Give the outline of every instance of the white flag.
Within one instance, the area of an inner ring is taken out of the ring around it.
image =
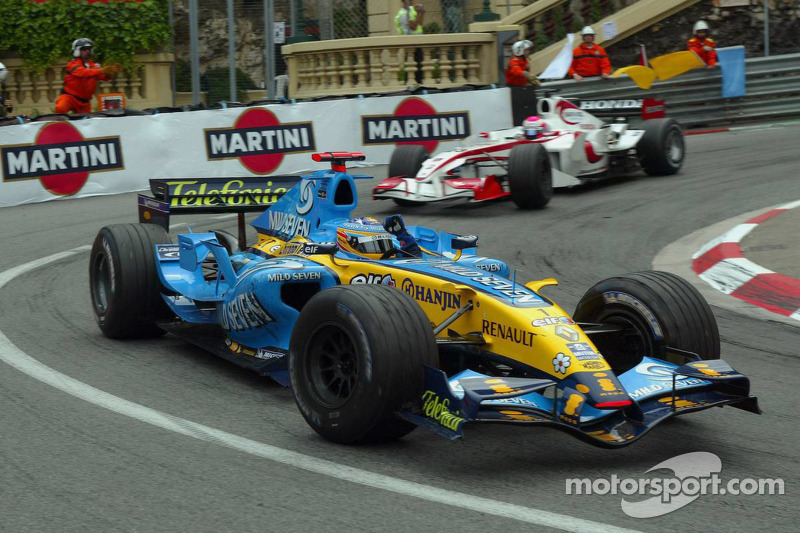
[[[575,34],[571,33],[567,35],[567,41],[563,48],[553,60],[538,77],[541,79],[561,79],[566,76],[571,65],[573,57],[573,44]]]

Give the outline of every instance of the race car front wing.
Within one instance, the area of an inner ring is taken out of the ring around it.
[[[402,418],[451,439],[462,438],[466,423],[482,422],[550,426],[567,432],[593,445],[609,448],[619,448],[633,443],[658,424],[671,417],[727,404],[760,415],[757,399],[749,394],[750,384],[747,377],[737,372],[723,360],[702,360],[679,366],[658,359],[645,357],[639,365],[621,375],[619,381],[624,387],[627,399],[591,404],[590,398],[579,391],[587,389],[571,377],[563,380],[491,377],[467,370],[449,378],[441,370],[426,367],[426,389],[418,406],[398,412]]]

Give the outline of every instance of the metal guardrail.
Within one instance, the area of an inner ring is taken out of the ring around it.
[[[667,116],[677,119],[684,127],[691,128],[765,119],[800,117],[800,53],[746,60],[746,96],[739,98],[721,98],[721,73],[720,68],[695,70],[667,81],[655,83],[650,90],[639,89],[627,76],[606,80],[599,78],[580,82],[572,81],[545,82],[542,87],[558,89],[560,96],[589,100],[642,98],[652,97],[665,99]]]

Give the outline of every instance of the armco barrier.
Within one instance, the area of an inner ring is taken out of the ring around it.
[[[452,149],[482,131],[509,127],[511,118],[509,90],[505,88],[474,90],[468,88],[460,91],[422,91],[389,96],[324,100],[248,106],[232,104],[223,109],[182,112],[173,108],[135,112],[126,110],[132,116],[94,115],[63,122],[64,116],[44,116],[18,125],[16,116],[0,129],[0,207],[43,201],[69,196],[78,197],[144,190],[148,185],[148,178],[197,177],[227,177],[231,188],[241,188],[245,184],[236,177],[280,175],[320,167],[311,161],[310,151],[357,151],[366,153],[368,164],[387,164],[397,143],[422,142],[431,152]]]
[[[572,81],[545,82],[542,87],[557,89],[560,96],[589,100],[618,99],[654,97],[665,99],[667,116],[675,118],[686,128],[732,124],[741,121],[800,117],[800,53],[746,60],[746,96],[739,98],[721,98],[721,72],[719,68],[709,69],[698,69],[664,82],[656,82],[650,90],[639,89],[627,76],[606,80],[597,78],[580,82]]]

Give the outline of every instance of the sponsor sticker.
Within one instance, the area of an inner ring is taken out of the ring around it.
[[[122,149],[119,135],[97,138],[84,138],[78,129],[68,122],[52,122],[43,126],[39,131],[33,144],[8,145],[0,148],[0,157],[2,161],[3,182],[12,182],[33,179],[39,179],[45,189],[55,195],[63,196],[77,194],[88,180],[90,173],[124,169]]]
[[[417,301],[434,305],[438,307],[443,311],[447,309],[459,309],[461,306],[461,296],[445,291],[430,288],[422,285],[416,284],[410,279],[406,277],[401,284],[401,289]]]
[[[572,325],[576,323],[570,318],[565,316],[559,317],[550,317],[539,319],[534,319],[531,324],[535,327],[542,327],[550,325],[565,324]]]
[[[587,360],[598,359],[599,355],[589,344],[585,343],[567,343],[567,346],[577,360],[582,361]]]
[[[245,111],[238,117],[233,127],[227,128],[210,128],[204,130],[207,159],[211,161],[230,159],[238,159],[244,167],[256,174],[267,174],[276,170],[286,154],[309,152],[315,151],[315,145],[312,122],[299,122],[282,124],[272,111],[262,108],[253,108]]]
[[[430,154],[435,151],[440,141],[463,139],[471,135],[469,116],[468,111],[446,112],[439,112],[428,102],[418,97],[411,97],[403,100],[391,115],[362,115],[362,133],[364,145],[379,144],[418,144],[424,146]]]
[[[489,335],[493,337],[502,339],[529,347],[533,345],[533,341],[534,333],[509,326],[494,321],[482,320],[482,333]]]
[[[241,331],[253,329],[260,327],[273,320],[264,309],[254,294],[250,293],[244,293],[235,297],[230,301],[219,305],[220,310],[219,317],[221,326],[226,330]]]
[[[396,284],[394,278],[389,274],[382,274],[368,273],[366,274],[359,274],[350,279],[350,284],[366,284],[385,285],[394,287]]]
[[[436,393],[430,390],[426,390],[422,397],[423,403],[423,411],[425,416],[435,421],[442,426],[453,431],[459,431],[460,425],[464,423],[465,419],[454,414],[449,409],[450,400],[446,398],[442,400]]]
[[[156,247],[158,258],[161,260],[178,260],[180,255],[179,249],[179,245],[170,244],[170,245],[163,244]]]

